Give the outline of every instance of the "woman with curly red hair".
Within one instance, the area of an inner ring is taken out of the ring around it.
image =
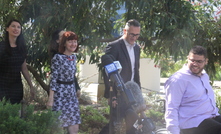
[[[51,67],[52,75],[51,73],[50,92],[49,99],[47,104],[48,106],[52,106],[52,110],[55,111],[59,111],[62,113],[59,117],[62,123],[62,127],[67,128],[69,134],[77,134],[79,129],[79,125],[81,122],[79,104],[76,92],[74,78],[75,80],[75,74],[77,69],[76,64],[77,58],[75,54],[73,53],[78,51],[78,37],[75,33],[70,31],[66,31],[62,36],[60,41],[59,48],[59,53],[54,55],[51,62]]]

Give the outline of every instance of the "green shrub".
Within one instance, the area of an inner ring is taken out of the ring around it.
[[[172,60],[169,58],[168,59],[164,58],[165,59],[162,59],[160,63],[161,69],[161,77],[168,77],[170,76],[180,69],[181,69],[184,64],[185,64],[186,60],[179,60],[176,62]]]
[[[215,92],[216,100],[216,104],[219,109],[219,113],[221,114],[221,89],[216,89]]]
[[[214,75],[216,76],[212,77],[214,81],[215,80],[220,81],[221,79],[221,68],[220,63],[215,62],[214,64],[216,71],[216,73]],[[210,77],[211,77],[211,76],[210,75]]]
[[[81,114],[82,123],[81,123],[79,131],[80,129],[80,134],[94,134],[99,133],[99,132],[102,128],[104,126],[108,123],[108,119],[104,116],[109,113],[106,112],[110,110],[109,109],[108,107],[99,107],[92,105],[88,105],[86,106],[80,106]],[[88,133],[85,133],[86,132]]]
[[[154,122],[164,122],[164,102],[162,101],[158,101],[160,100],[164,100],[164,97],[163,99],[161,95],[156,92],[152,92],[154,91],[150,92],[149,92],[144,95],[144,99],[146,103],[147,107],[147,110],[145,112],[146,116],[151,118]]]
[[[25,113],[23,118],[20,117],[20,114],[21,104],[13,104],[13,105],[5,101],[1,101],[0,104],[0,134],[49,134],[59,134],[63,133],[58,120],[58,115],[59,117],[60,113],[52,112],[53,111],[47,109],[42,111],[34,111],[34,107],[33,105],[29,105],[25,107]]]

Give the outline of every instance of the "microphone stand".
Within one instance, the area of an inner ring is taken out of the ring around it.
[[[122,129],[122,125],[121,110],[120,111],[121,103],[121,98],[119,97],[122,97],[120,93],[120,90],[119,92],[117,88],[116,92],[117,90],[117,97],[116,95],[117,100],[117,104],[115,108],[113,108],[112,104],[114,95],[113,86],[114,85],[112,81],[110,83],[110,92],[109,90],[110,94],[110,117],[109,130],[109,134],[121,134]],[[114,114],[113,109],[115,109],[115,113]]]
[[[119,97],[122,97],[119,91],[117,89],[117,104],[116,108],[117,112],[117,116],[116,121],[114,125],[116,130],[116,134],[121,134],[122,126],[122,119],[121,114],[122,110],[121,112],[122,107],[121,109],[122,105],[121,98]]]
[[[114,132],[116,133],[109,133],[112,134],[122,134],[126,132],[122,132],[127,128],[124,129],[124,124],[123,120],[124,122],[123,113],[125,111],[121,111],[125,108],[122,107],[127,107],[134,104],[136,102],[132,93],[130,90],[127,90],[123,82],[121,76],[120,78],[120,74],[119,77],[121,81],[119,83],[116,81],[115,81],[111,84],[116,87],[117,97],[117,101],[116,112],[118,113],[115,113],[116,118],[115,119],[113,122]],[[116,96],[116,93],[115,94]]]
[[[110,96],[110,103],[109,101],[110,105],[110,115],[109,128],[109,134],[113,134],[114,127],[113,129],[114,125],[113,127],[113,110],[112,103],[113,91],[112,82],[110,82],[110,92],[109,90]]]

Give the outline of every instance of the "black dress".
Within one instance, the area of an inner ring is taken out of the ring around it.
[[[18,47],[11,47],[11,50],[12,54],[10,55],[6,53],[4,48],[5,48],[3,44],[0,44],[0,99],[1,101],[4,97],[12,103],[12,104],[16,103],[20,103],[20,102],[23,98],[23,88],[21,76],[21,67],[25,59],[19,51]]]

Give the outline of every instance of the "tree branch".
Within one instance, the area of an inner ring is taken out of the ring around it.
[[[28,70],[31,72],[36,80],[47,93],[49,94],[49,85],[46,84],[42,79],[35,69],[29,65],[27,65]]]

